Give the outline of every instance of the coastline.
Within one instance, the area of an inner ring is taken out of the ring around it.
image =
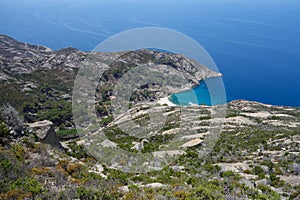
[[[162,98],[157,101],[157,103],[161,104],[159,105],[165,105],[163,104],[170,106],[177,106],[177,105],[173,103],[169,100],[169,96]]]

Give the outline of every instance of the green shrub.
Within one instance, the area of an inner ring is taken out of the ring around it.
[[[58,130],[56,133],[59,138],[62,138],[75,137],[78,135],[77,132],[77,130],[75,129],[67,129],[63,130]]]
[[[0,121],[0,137],[8,137],[9,135],[9,130],[6,124],[5,123]]]
[[[221,167],[217,165],[207,164],[206,164],[203,166],[205,170],[213,174],[216,173],[218,173],[221,169]]]
[[[234,172],[230,170],[222,172],[221,172],[220,176],[221,174],[221,177],[230,177],[235,176]]]
[[[256,175],[264,174],[265,173],[263,169],[259,166],[255,166],[252,171],[254,171],[252,172]]]
[[[86,150],[83,145],[78,145],[74,142],[70,143],[68,144],[70,145],[68,145],[71,150],[71,152],[68,151],[67,153],[68,155],[76,158],[79,159],[87,158],[88,156],[88,154]]]
[[[187,192],[184,190],[178,190],[174,192],[174,195],[177,199],[182,200],[186,199],[187,195]]]
[[[269,177],[270,177],[271,185],[272,186],[276,187],[280,187],[284,185],[284,181],[280,181],[280,178],[275,175],[277,174],[271,173]]]
[[[201,185],[199,186],[193,191],[188,195],[188,198],[193,199],[203,199],[212,200],[219,199],[223,199],[222,190],[222,189],[210,184],[206,184],[208,185]]]
[[[81,199],[88,200],[95,200],[100,199],[101,194],[100,193],[100,192],[95,190],[89,189],[83,187],[79,187],[77,190],[78,197]]]
[[[109,116],[101,118],[100,125],[102,126],[106,126],[111,122],[112,122],[114,118],[112,117],[114,116]]]
[[[104,116],[108,115],[108,112],[105,106],[101,105],[98,105],[95,107],[97,115],[101,117]]]
[[[18,179],[12,183],[10,187],[12,190],[21,189],[22,191],[26,191],[31,193],[34,197],[35,196],[43,191],[43,187],[41,183],[40,183],[35,179],[30,178],[26,178],[24,179]]]
[[[262,191],[262,193],[270,193],[271,190],[270,187],[269,187],[266,185],[262,184],[258,184],[257,187],[258,189]]]

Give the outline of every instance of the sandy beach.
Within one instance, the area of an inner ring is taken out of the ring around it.
[[[169,97],[166,97],[159,99],[157,103],[159,103],[161,105],[165,104],[169,106],[178,106],[176,104],[172,103],[169,99]]]

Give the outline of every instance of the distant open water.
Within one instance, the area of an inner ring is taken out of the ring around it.
[[[228,100],[237,99],[245,99],[278,105],[300,106],[300,89],[299,85],[300,75],[300,1],[290,0],[240,1],[236,0],[220,1],[198,1],[190,0],[182,2],[168,1],[151,1],[151,4],[142,1],[52,1],[48,0],[42,1],[14,1],[3,0],[0,6],[0,33],[9,35],[21,41],[48,46],[55,49],[71,46],[87,51],[92,50],[96,45],[110,36],[119,32],[134,28],[149,26],[166,27],[177,30],[190,36],[203,45],[215,61],[223,77],[227,93]],[[204,102],[208,103],[205,92],[198,94],[203,96]],[[188,95],[184,93],[178,96]]]

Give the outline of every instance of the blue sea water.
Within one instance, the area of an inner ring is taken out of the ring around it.
[[[177,105],[186,106],[192,105],[194,104],[211,106],[214,105],[218,105],[226,103],[228,100],[226,97],[226,95],[222,95],[222,93],[217,91],[210,91],[212,90],[219,86],[218,82],[222,78],[218,77],[212,77],[214,78],[210,78],[203,80],[199,81],[199,85],[192,89],[170,95],[169,100],[175,104]]]
[[[300,106],[300,89],[299,85],[300,75],[300,0],[254,0],[250,1],[236,0],[189,0],[185,1],[167,0],[160,1],[156,0],[149,1],[143,0],[88,0],[84,1],[76,0],[47,0],[43,1],[35,0],[22,1],[18,0],[1,0],[0,5],[0,33],[9,35],[21,41],[48,46],[53,49],[57,49],[71,46],[85,51],[89,51],[102,41],[115,34],[128,29],[153,26],[170,28],[181,32],[195,39],[207,50],[214,60],[223,76],[226,91],[227,99],[246,99],[279,105]],[[197,94],[205,97],[205,90]],[[205,99],[204,103],[210,104]]]
[[[192,105],[195,104],[202,105],[206,105],[210,106],[213,105],[211,101],[210,94],[208,89],[205,83],[205,81],[200,81],[199,86],[198,86],[194,89],[185,91],[180,93],[172,94],[169,98],[169,100],[177,105],[186,106]]]

